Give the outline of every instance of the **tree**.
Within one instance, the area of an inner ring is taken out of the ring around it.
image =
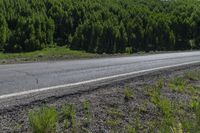
[[[9,38],[9,31],[7,23],[5,18],[1,13],[0,15],[0,50],[3,50]]]
[[[184,50],[193,48],[198,49],[200,48],[200,19],[200,4],[198,0],[134,0],[110,0],[106,1],[98,0],[21,0],[0,0],[0,50],[7,52],[26,52],[43,49],[52,45],[65,46],[73,49],[96,53],[123,53],[127,47],[134,52],[144,51],[169,50]]]

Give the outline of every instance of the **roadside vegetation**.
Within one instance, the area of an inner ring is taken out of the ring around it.
[[[87,53],[83,51],[70,50],[69,48],[63,47],[54,47],[50,48],[45,48],[45,49],[32,52],[18,53],[6,53],[0,52],[0,64],[13,63],[26,62],[41,61],[54,60],[75,59],[90,58],[99,57],[99,55],[90,53]]]
[[[178,133],[198,133],[200,130],[200,85],[199,70],[196,70],[187,72],[183,75],[178,76],[168,79],[161,78],[154,84],[145,85],[138,89],[127,86],[120,91],[104,94],[106,98],[102,98],[98,105],[94,100],[90,99],[83,101],[78,105],[69,103],[61,107],[57,107],[57,111],[53,106],[46,107],[36,110],[31,110],[29,113],[29,130],[35,133],[60,132],[102,132],[100,131],[116,132],[139,133],[145,132]],[[94,129],[98,127],[101,129]],[[96,99],[98,102],[99,98]]]
[[[194,49],[199,49],[200,45],[199,29],[200,23],[200,4],[199,0],[109,0],[107,1],[97,0],[29,0],[0,0],[0,51],[7,53],[20,52],[29,52],[55,46],[64,46],[71,49],[84,51],[92,53],[109,53],[107,54],[120,53],[146,52],[153,51],[164,51]]]
[[[30,126],[33,133],[45,133],[54,132],[56,131],[56,127],[58,120],[58,114],[55,109],[54,107],[44,107],[39,110],[37,111],[31,111],[29,114],[29,116]]]

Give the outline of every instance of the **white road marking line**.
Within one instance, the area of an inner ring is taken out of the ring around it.
[[[14,93],[3,95],[0,96],[0,100],[8,98],[20,96],[25,95],[31,94],[39,92],[41,92],[49,90],[54,90],[60,88],[71,87],[75,86],[82,85],[90,83],[95,82],[106,80],[122,77],[129,76],[136,74],[138,74],[148,72],[164,69],[176,67],[180,66],[193,64],[198,63],[200,63],[200,61],[195,61],[191,62],[183,63],[180,64],[164,66],[165,67],[158,67],[150,69],[143,70],[137,71],[121,74],[110,76],[94,79],[80,82],[67,84],[55,86],[42,88],[38,89],[31,90],[25,91]]]

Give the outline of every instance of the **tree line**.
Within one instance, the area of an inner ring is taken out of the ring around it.
[[[7,52],[27,52],[42,49],[46,47],[57,46],[65,46],[71,49],[80,50],[95,53],[117,53],[145,51],[177,50],[196,49],[200,48],[200,0],[0,0],[0,51]]]

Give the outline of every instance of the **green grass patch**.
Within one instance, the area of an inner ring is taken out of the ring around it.
[[[185,77],[188,79],[195,81],[199,81],[200,79],[200,71],[194,70],[195,71],[190,71],[185,74]]]
[[[122,110],[115,108],[111,108],[106,112],[111,116],[117,118],[121,118],[125,116]]]
[[[187,80],[186,80],[182,77],[176,77],[172,79],[169,84],[169,87],[172,91],[177,92],[181,92],[185,91],[186,88],[188,83]]]
[[[32,52],[20,53],[4,53],[0,52],[0,60],[5,60],[5,64],[6,62],[6,60],[11,60],[11,59],[19,62],[28,61],[36,61],[45,60],[62,59],[86,58],[89,58],[97,56],[96,54],[88,53],[87,53],[83,51],[70,50],[69,48],[63,47],[55,47],[53,48],[46,48],[42,50]]]
[[[133,126],[129,125],[127,127],[127,133],[136,133],[136,130]]]
[[[109,127],[114,127],[118,126],[123,122],[119,119],[111,119],[106,121],[106,125],[111,126]]]
[[[133,98],[134,97],[134,93],[132,89],[128,87],[127,86],[124,90],[125,100],[129,100]]]
[[[44,107],[39,110],[35,111],[31,111],[29,114],[29,120],[31,129],[33,133],[46,133],[55,132],[56,130],[56,126],[58,119],[58,114],[55,108],[53,107]]]
[[[161,93],[161,88],[162,90],[163,85],[161,81],[160,80],[157,84],[148,88],[147,89],[148,95],[150,96],[151,100],[151,102],[155,103],[155,104],[159,102]]]
[[[65,128],[73,127],[71,128],[75,130],[77,124],[76,123],[76,112],[75,108],[73,104],[68,104],[64,106],[63,105],[62,110],[63,111],[65,118]]]

